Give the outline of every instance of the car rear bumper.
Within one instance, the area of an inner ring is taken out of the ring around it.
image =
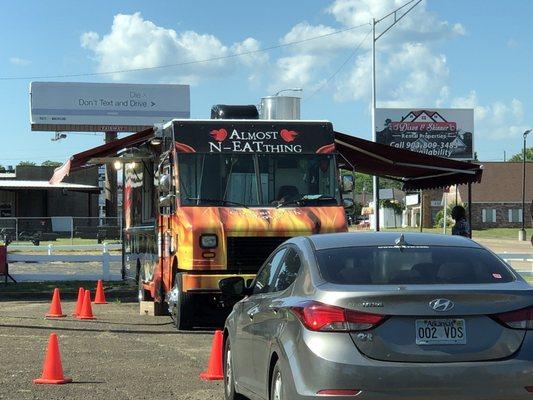
[[[525,386],[533,386],[533,332],[528,332],[520,351],[511,359],[487,362],[437,363],[408,363],[375,361],[360,354],[349,335],[341,333],[323,333],[300,330],[301,340],[284,341],[285,365],[285,373],[292,375],[287,387],[290,399],[301,399],[322,398],[316,392],[325,389],[354,389],[362,391],[354,398],[383,400],[392,399],[427,400],[469,400],[478,399],[488,400],[533,399],[533,394],[526,391]],[[354,396],[335,396],[336,399],[353,399]]]

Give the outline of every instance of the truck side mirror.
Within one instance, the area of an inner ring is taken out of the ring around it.
[[[175,201],[175,195],[171,193],[168,193],[168,194],[160,196],[159,199],[159,206],[160,214],[165,215],[169,215],[173,213]]]
[[[162,174],[159,179],[158,185],[159,187],[159,191],[163,193],[167,193],[170,192],[171,188],[171,179],[170,174]]]
[[[175,198],[174,194],[167,194],[159,197],[159,203],[160,207],[171,207],[173,204]]]
[[[343,194],[349,193],[353,191],[354,189],[354,179],[353,175],[344,174],[342,175],[341,176],[341,190]]]
[[[353,207],[354,206],[354,202],[353,200],[348,198],[344,198],[343,201],[343,206],[345,209],[349,209]]]

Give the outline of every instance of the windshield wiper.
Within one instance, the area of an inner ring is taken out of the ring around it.
[[[316,201],[317,202],[325,200],[328,201],[335,201],[335,203],[337,203],[337,199],[332,196],[328,195],[319,194],[315,195],[305,195],[298,199],[293,199],[284,201],[279,203],[276,207],[277,208],[283,207],[283,206],[291,204],[295,204],[299,206],[305,205],[306,204],[310,202]]]
[[[224,205],[232,205],[230,204],[241,206],[245,208],[249,208],[246,204],[222,199],[215,199],[196,197],[187,197],[187,200],[191,200],[199,202],[220,203]]]

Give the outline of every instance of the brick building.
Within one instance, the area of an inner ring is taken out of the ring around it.
[[[523,166],[521,162],[480,162],[483,166],[483,175],[481,183],[472,185],[472,229],[478,229],[499,227],[520,228],[522,224],[522,218],[525,218],[526,228],[532,226],[531,206],[533,199],[533,162],[526,162],[526,187],[525,198],[526,204],[524,217],[522,213],[522,186]],[[424,227],[434,227],[436,214],[442,209],[443,190],[438,190],[423,191],[424,210],[423,215]],[[467,185],[461,185],[456,188],[452,187],[447,195],[448,202],[455,202],[456,197],[459,203],[467,203],[468,199]]]

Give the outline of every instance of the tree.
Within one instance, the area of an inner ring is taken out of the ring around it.
[[[58,167],[62,165],[62,163],[57,161],[47,160],[41,164],[41,166],[52,167]]]
[[[2,173],[6,172],[6,168],[4,166],[0,165],[0,173]]]
[[[363,192],[363,187],[366,193],[372,193],[373,189],[373,179],[371,175],[356,172],[355,177],[355,192],[359,194]],[[379,186],[381,189],[386,188],[391,188],[402,189],[402,183],[400,182],[384,178],[380,178],[379,182]]]
[[[31,161],[23,161],[19,162],[18,166],[36,166],[36,163]]]
[[[512,156],[508,161],[511,162],[521,162],[523,159],[523,155],[522,151]],[[533,159],[533,147],[530,147],[526,148],[526,161],[532,161]]]

